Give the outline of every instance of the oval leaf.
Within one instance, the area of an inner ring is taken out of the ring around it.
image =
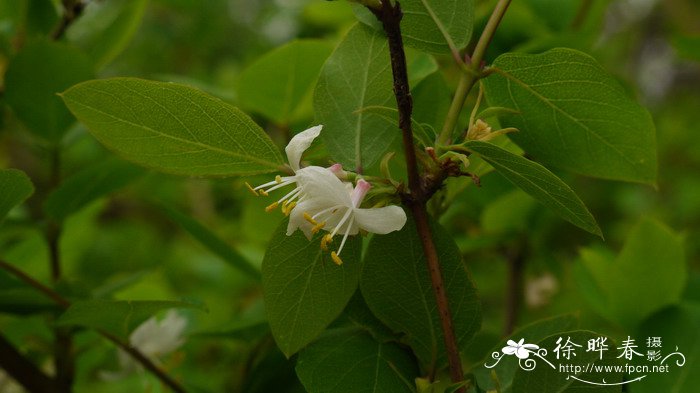
[[[366,168],[377,162],[400,135],[397,124],[390,124],[376,116],[370,116],[358,110],[371,106],[396,107],[392,90],[392,79],[389,54],[385,37],[362,24],[356,24],[325,63],[314,92],[314,107],[317,121],[325,126],[322,137],[330,153],[334,159],[349,168]]]
[[[0,194],[0,224],[10,210],[24,201],[34,192],[34,187],[28,176],[22,171],[15,169],[0,169],[0,190],[3,190]]]
[[[404,15],[401,26],[403,35],[407,45],[426,51],[438,53],[450,53],[450,45],[458,49],[465,47],[469,42],[473,30],[474,0],[405,0],[400,2]]]
[[[489,143],[475,141],[471,141],[464,145],[490,164],[507,179],[567,221],[589,232],[602,237],[602,233],[594,218],[583,203],[570,187],[555,175],[541,165]]]
[[[72,124],[75,120],[56,94],[77,83],[93,77],[93,65],[87,56],[75,48],[59,43],[42,41],[27,43],[10,63],[5,78],[5,98],[19,119],[35,134],[51,141],[58,141]]]
[[[393,343],[380,343],[365,331],[358,328],[336,329],[323,334],[320,339],[300,353],[297,361],[296,372],[305,388],[310,392],[319,393],[354,393],[367,391],[389,393],[408,393],[415,392],[414,379],[419,375],[417,365],[411,353]]]
[[[365,263],[361,279],[361,290],[370,309],[382,322],[395,331],[406,334],[409,343],[420,360],[430,370],[446,363],[442,330],[429,274],[420,240],[413,221],[409,220],[402,230],[385,235],[373,237],[366,252]],[[455,331],[460,349],[464,349],[475,332],[479,329],[481,320],[481,306],[476,290],[463,264],[457,246],[441,226],[433,224],[431,229],[441,264],[445,287],[450,304]]]
[[[630,98],[617,81],[612,77],[589,55],[570,49],[554,49],[538,55],[518,54],[506,54],[499,56],[493,64],[496,74],[484,80],[486,96],[491,106],[513,108],[520,113],[500,115],[502,125],[520,129],[519,133],[511,134],[511,138],[530,154],[543,162],[585,175],[608,179],[631,181],[654,184],[656,180],[657,170],[655,128],[649,113]]]
[[[334,264],[328,252],[324,252],[320,247],[320,240],[324,233],[319,233],[309,241],[300,230],[290,236],[286,235],[286,220],[279,227],[273,236],[264,258],[262,267],[263,287],[267,315],[273,335],[280,349],[288,357],[295,353],[317,337],[342,311],[356,290],[360,272],[361,241],[357,237],[349,238],[343,250],[342,256],[344,263],[340,267]]]
[[[148,81],[132,78],[114,78],[84,82],[73,87],[61,95],[67,106],[100,142],[130,161],[167,173],[197,176],[222,176],[245,175],[275,171],[282,163],[281,154],[263,130],[240,110],[195,89],[177,84]]]
[[[323,41],[313,40],[302,40],[289,43],[266,54],[251,64],[241,73],[238,94],[242,106],[262,114],[280,124],[287,124],[304,97],[310,90],[317,78],[324,62],[331,52],[332,47]]]

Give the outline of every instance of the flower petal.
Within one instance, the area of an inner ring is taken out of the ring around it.
[[[349,190],[343,182],[334,175],[331,171],[326,168],[315,166],[310,166],[301,169],[297,172],[296,176],[297,185],[302,187],[304,194],[310,199],[333,201],[333,205],[342,205],[352,207],[352,202]]]
[[[517,348],[512,346],[507,346],[502,348],[502,352],[507,355],[512,355],[516,353]]]
[[[285,149],[290,167],[296,172],[300,169],[301,158],[304,151],[311,145],[313,141],[320,133],[323,126],[322,125],[318,125],[301,132],[294,136],[287,145]]]
[[[365,209],[361,208],[354,209],[355,220],[360,228],[372,233],[383,234],[399,230],[405,225],[407,218],[403,209],[398,206],[385,206],[387,207]]]
[[[529,352],[526,348],[522,347],[520,347],[515,351],[515,355],[520,359],[527,359],[529,356]]]

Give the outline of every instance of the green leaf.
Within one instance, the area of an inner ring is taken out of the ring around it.
[[[416,85],[411,85],[412,89],[411,93],[414,105],[413,115],[413,119],[420,123],[425,123],[436,129],[440,129],[447,115],[451,101],[450,90],[446,83],[442,73],[434,73],[426,78]],[[433,139],[429,146],[434,145],[435,137]]]
[[[309,241],[299,230],[290,236],[286,235],[287,222],[283,221],[274,234],[264,258],[262,268],[263,286],[267,316],[274,338],[282,352],[288,357],[292,355],[316,338],[342,311],[356,290],[361,268],[360,256],[361,252],[361,241],[356,237],[348,239],[342,253],[343,265],[337,267],[332,260],[329,253],[320,249],[320,241],[324,233],[319,233]]]
[[[535,205],[534,200],[529,196],[520,190],[517,189],[500,197],[491,202],[482,212],[481,217],[481,222],[483,230],[488,233],[502,234],[507,233],[525,233],[528,227]]]
[[[169,218],[178,224],[212,252],[234,268],[254,279],[259,280],[261,276],[260,271],[255,267],[248,260],[232,247],[219,237],[197,221],[191,217],[180,212],[172,207],[163,205],[162,208]]]
[[[377,162],[400,136],[397,124],[390,124],[376,116],[368,116],[357,110],[371,106],[395,107],[389,54],[385,37],[362,24],[356,24],[325,63],[314,92],[314,108],[317,121],[325,126],[321,135],[332,157],[348,168],[367,168]]]
[[[510,137],[530,154],[539,160],[581,174],[601,178],[654,184],[657,176],[656,142],[654,125],[648,112],[632,100],[616,80],[612,77],[590,56],[570,49],[552,49],[542,54],[534,55],[509,53],[499,56],[493,65],[497,71],[494,75],[484,80],[487,98],[491,106],[499,106],[515,109],[520,113],[501,116],[502,126],[517,127],[520,131]]]
[[[283,164],[280,152],[262,129],[240,110],[190,87],[175,84],[149,81],[132,78],[114,78],[84,82],[72,87],[61,95],[68,107],[100,142],[126,159],[147,167],[167,173],[196,176],[222,176],[247,175],[275,171]]]
[[[592,382],[613,384],[622,382],[623,372],[605,371],[573,372],[560,371],[559,364],[585,367],[589,364],[596,366],[610,366],[613,371],[615,366],[622,367],[622,361],[617,357],[619,353],[611,339],[606,339],[607,350],[602,352],[602,360],[600,352],[594,351],[587,351],[587,340],[595,339],[606,336],[589,331],[577,330],[575,331],[558,333],[534,343],[547,350],[546,359],[553,364],[554,368],[536,356],[529,357],[537,363],[532,371],[526,371],[518,366],[512,385],[512,393],[574,393],[592,390],[593,386],[589,383],[582,382],[572,377]],[[576,356],[571,356],[569,360],[562,356],[557,360],[554,350],[557,346],[557,341],[560,337],[562,340],[560,345],[564,346],[568,340],[582,347],[574,347]],[[596,386],[594,391],[604,393],[615,393],[621,391],[621,384],[611,386]],[[517,362],[518,358],[510,355],[508,359],[502,359],[501,362]]]
[[[477,154],[491,165],[507,179],[564,219],[577,226],[591,233],[602,237],[602,233],[594,218],[583,203],[570,187],[555,175],[541,165],[532,161],[491,144],[477,141],[466,142],[466,147]]]
[[[398,109],[381,106],[371,106],[360,109],[357,113],[361,112],[378,116],[388,123],[393,125],[397,124],[398,114]],[[412,119],[412,127],[415,138],[426,146],[433,146],[435,139],[435,135],[434,130],[425,127],[421,124]]]
[[[12,108],[19,119],[35,134],[51,141],[58,141],[75,120],[56,94],[77,83],[93,77],[93,66],[89,58],[80,51],[64,44],[46,41],[28,42],[10,63],[5,78],[5,95],[7,102]]]
[[[695,393],[700,383],[700,374],[696,371],[700,369],[700,338],[697,334],[700,330],[700,306],[696,303],[685,303],[675,307],[668,308],[655,314],[642,324],[637,335],[641,341],[649,337],[661,337],[662,343],[661,351],[664,357],[677,350],[685,356],[685,364],[678,366],[675,362],[681,359],[676,355],[671,357],[664,363],[670,365],[668,372],[649,373],[642,383],[630,384],[631,393],[653,393],[658,392]],[[637,358],[637,365],[649,364],[645,359]]]
[[[143,169],[117,159],[108,159],[86,168],[78,172],[67,179],[47,197],[43,208],[49,216],[58,221],[62,221],[94,200],[118,190],[129,184],[144,173]]]
[[[559,332],[569,331],[576,328],[578,324],[578,319],[574,315],[566,314],[534,322],[519,329],[514,332],[493,347],[488,356],[474,368],[474,375],[480,389],[488,391],[497,389],[491,375],[491,369],[495,372],[497,376],[501,391],[508,391],[518,368],[517,362],[502,360],[494,367],[490,369],[483,365],[492,365],[494,361],[491,355],[494,352],[500,352],[503,347],[507,345],[507,340],[511,339],[517,342],[521,339],[525,339],[525,343],[535,343]]]
[[[327,42],[315,40],[298,40],[277,48],[259,58],[247,67],[241,74],[237,92],[241,103],[245,107],[262,114],[279,124],[288,124],[295,110],[312,87],[318,76],[324,62],[331,52],[332,48]]]
[[[409,220],[402,230],[385,235],[373,237],[366,252],[365,263],[360,283],[363,296],[374,315],[393,330],[404,334],[419,359],[430,370],[446,363],[446,358],[440,320],[420,239],[413,221]],[[481,318],[480,302],[475,288],[463,264],[457,246],[442,227],[433,222],[431,230],[439,257],[459,348],[463,349],[480,326]]]
[[[474,8],[475,1],[471,0],[405,0],[400,3],[404,14],[402,22],[402,34],[407,45],[423,50],[436,53],[450,53],[449,41],[455,48],[460,49],[468,44],[473,30]]]
[[[365,331],[355,328],[334,329],[325,333],[315,342],[300,353],[296,367],[297,374],[302,383],[309,392],[318,393],[350,393],[363,392],[406,393],[416,392],[413,380],[420,374],[417,365],[410,352],[394,343],[381,343],[376,341]]]
[[[34,187],[28,176],[22,171],[15,169],[0,169],[0,225],[11,209],[20,204],[34,193]]]
[[[95,63],[98,69],[108,64],[126,48],[140,26],[148,0],[119,0],[106,2],[89,2],[83,13],[70,28],[67,33],[69,39],[88,53]]]
[[[190,302],[174,301],[134,301],[112,300],[87,300],[74,302],[59,318],[56,323],[61,326],[80,326],[104,331],[127,341],[130,332],[147,319],[162,310],[173,308],[189,308],[206,310],[202,305]]]
[[[39,293],[36,289],[17,279],[4,270],[0,270],[0,313],[10,313],[20,315],[29,315],[33,313],[58,310],[58,306],[43,294]]]
[[[680,300],[687,277],[687,270],[682,242],[679,236],[661,224],[651,219],[644,219],[631,231],[620,254],[614,260],[590,249],[581,254],[580,267],[588,272],[593,285],[589,284],[586,288],[593,293],[588,296],[590,301],[600,309],[603,304],[603,315],[627,327],[633,327],[652,313],[665,306],[676,303]]]

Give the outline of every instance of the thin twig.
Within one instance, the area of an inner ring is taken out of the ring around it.
[[[446,119],[437,141],[441,145],[449,144],[452,138],[452,134],[459,118],[459,116],[467,96],[476,82],[482,77],[481,72],[483,67],[482,63],[488,46],[494,36],[497,29],[510,4],[511,0],[499,0],[486,25],[480,37],[470,58],[470,64],[462,75],[460,80]]]
[[[506,318],[504,328],[504,335],[507,337],[513,332],[517,323],[523,290],[523,277],[525,257],[524,253],[520,245],[516,245],[514,249],[507,252],[508,272],[508,281],[506,305]]]
[[[97,328],[97,332],[112,342],[120,348],[129,354],[136,360],[146,369],[156,376],[162,383],[178,393],[185,393],[186,391],[182,386],[140,351],[112,334]],[[4,261],[0,260],[0,268],[9,272],[21,280],[39,291],[64,309],[70,308],[70,302],[52,289],[39,282],[14,266]]]
[[[60,40],[65,33],[70,25],[77,20],[77,19],[82,13],[86,5],[84,1],[80,0],[62,0],[63,10],[62,17],[58,24],[51,34],[51,38],[54,40]]]
[[[4,336],[0,335],[0,368],[4,369],[11,376],[21,385],[30,392],[35,393],[56,393],[57,390],[52,379],[43,372],[14,347]]]
[[[419,175],[413,136],[411,120],[412,110],[412,99],[410,93],[405,56],[400,27],[402,12],[398,0],[393,7],[389,0],[381,0],[381,9],[370,9],[382,24],[388,39],[394,86],[394,92],[399,113],[398,123],[402,133],[408,174],[409,194],[404,196],[404,200],[411,210],[421,242],[430,274],[431,282],[441,323],[445,348],[449,364],[451,378],[453,382],[462,382],[464,378],[458,346],[453,326],[452,319],[437,252],[430,229],[426,207],[426,194]]]

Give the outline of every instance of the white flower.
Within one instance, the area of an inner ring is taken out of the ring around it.
[[[154,317],[150,318],[137,327],[131,334],[129,338],[129,344],[133,347],[137,349],[150,359],[156,362],[160,358],[171,353],[181,346],[185,341],[183,333],[187,325],[187,319],[174,310],[169,310],[163,319],[158,320]],[[125,369],[133,368],[135,364],[129,355],[122,351],[119,351],[119,364]]]
[[[304,180],[305,195],[291,212],[287,232],[288,236],[298,229],[302,230],[308,238],[322,229],[331,232],[322,238],[321,245],[322,249],[326,250],[336,234],[343,233],[343,237],[337,251],[331,251],[331,257],[336,264],[341,265],[342,261],[339,256],[344,246],[348,236],[358,234],[360,230],[380,234],[384,234],[401,229],[406,224],[406,214],[399,206],[389,206],[378,208],[360,208],[361,202],[371,187],[370,183],[362,179],[358,180],[354,189],[350,183],[344,183],[332,172],[325,168],[315,167],[307,167],[305,173],[301,174]]]
[[[312,167],[300,168],[302,154],[307,150],[314,140],[320,133],[322,129],[323,125],[317,125],[299,133],[292,138],[285,149],[290,167],[295,175],[287,176],[276,176],[275,180],[265,183],[254,188],[247,183],[244,184],[256,195],[260,194],[267,196],[269,192],[294,184],[298,186],[277,201],[269,205],[265,210],[269,212],[281,205],[284,213],[289,214],[296,204],[295,201],[303,195],[304,183],[309,177],[304,175],[305,170]]]
[[[507,346],[502,348],[502,352],[507,355],[511,355],[515,354],[519,359],[528,359],[530,351],[539,349],[539,346],[534,344],[524,344],[524,339],[520,339],[517,343],[512,340],[507,340]]]

